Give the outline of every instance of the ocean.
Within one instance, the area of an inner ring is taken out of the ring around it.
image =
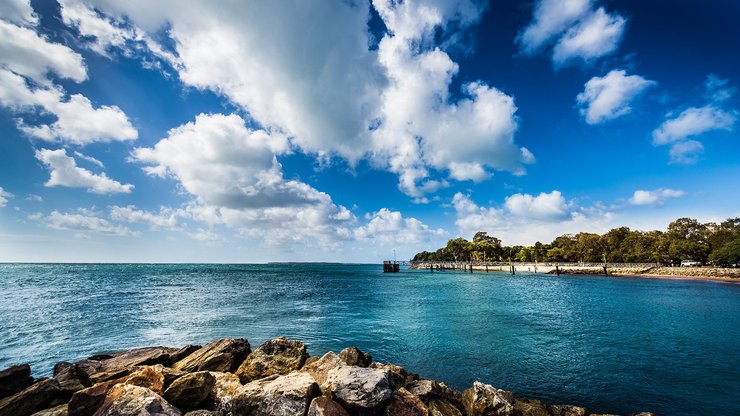
[[[306,342],[312,356],[354,345],[373,354],[375,361],[388,361],[461,390],[478,380],[527,398],[539,398],[551,404],[577,404],[602,413],[626,413],[647,410],[662,415],[740,414],[740,285],[716,282],[591,276],[550,276],[525,274],[406,271],[383,275],[381,265],[311,264],[219,265],[88,264],[1,264],[0,269],[0,369],[14,363],[30,363],[35,376],[50,375],[55,362],[80,359],[93,354],[151,345],[179,346],[227,337],[246,337],[254,348],[266,340],[280,335]]]

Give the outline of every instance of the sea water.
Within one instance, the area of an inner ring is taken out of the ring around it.
[[[383,275],[381,265],[293,264],[242,265],[56,264],[0,264],[0,368],[16,363],[30,363],[35,376],[50,375],[55,362],[76,360],[93,354],[150,345],[180,346],[228,337],[246,337],[254,348],[265,340],[282,335],[306,342],[312,356],[353,345],[371,353],[376,361],[390,361],[428,378],[440,380],[457,389],[464,389],[477,379],[527,398],[537,398],[553,404],[578,404],[600,412],[624,413],[647,410],[663,415],[740,414],[740,285],[714,282],[595,276],[584,277],[519,274],[410,271]]]

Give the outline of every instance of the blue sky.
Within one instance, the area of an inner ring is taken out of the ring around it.
[[[621,225],[644,230],[665,228],[670,221],[685,215],[711,222],[740,215],[738,51],[740,4],[732,0],[671,2],[571,0],[501,1],[419,1],[223,2],[215,9],[212,2],[80,0],[48,1],[7,0],[0,9],[0,261],[129,261],[158,262],[379,261],[397,252],[400,259],[441,246],[447,239],[485,231],[510,244],[529,244],[576,231],[602,232]]]

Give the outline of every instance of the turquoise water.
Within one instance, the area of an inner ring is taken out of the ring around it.
[[[653,411],[663,415],[740,414],[740,285],[706,282],[628,278],[551,276],[411,271],[383,275],[381,265],[282,264],[278,265],[0,265],[0,368],[16,362],[30,362],[35,375],[48,375],[56,361],[77,359],[96,353],[139,346],[203,343],[222,337],[245,337],[255,346],[272,337],[283,335],[305,341],[313,355],[353,345],[371,352],[378,361],[390,361],[462,390],[478,379],[521,395],[557,403],[575,403],[603,412]]]

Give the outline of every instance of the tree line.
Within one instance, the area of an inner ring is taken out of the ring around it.
[[[724,267],[736,267],[740,265],[740,217],[728,219],[720,223],[702,223],[692,218],[680,218],[670,223],[666,231],[639,231],[624,227],[615,228],[602,235],[591,233],[566,234],[558,237],[549,244],[538,242],[531,246],[503,246],[501,240],[482,231],[476,233],[471,241],[461,238],[450,239],[445,246],[434,252],[423,251],[414,256],[413,261],[507,261],[530,262],[639,263],[658,263],[664,265],[678,265],[683,260],[692,260]]]

